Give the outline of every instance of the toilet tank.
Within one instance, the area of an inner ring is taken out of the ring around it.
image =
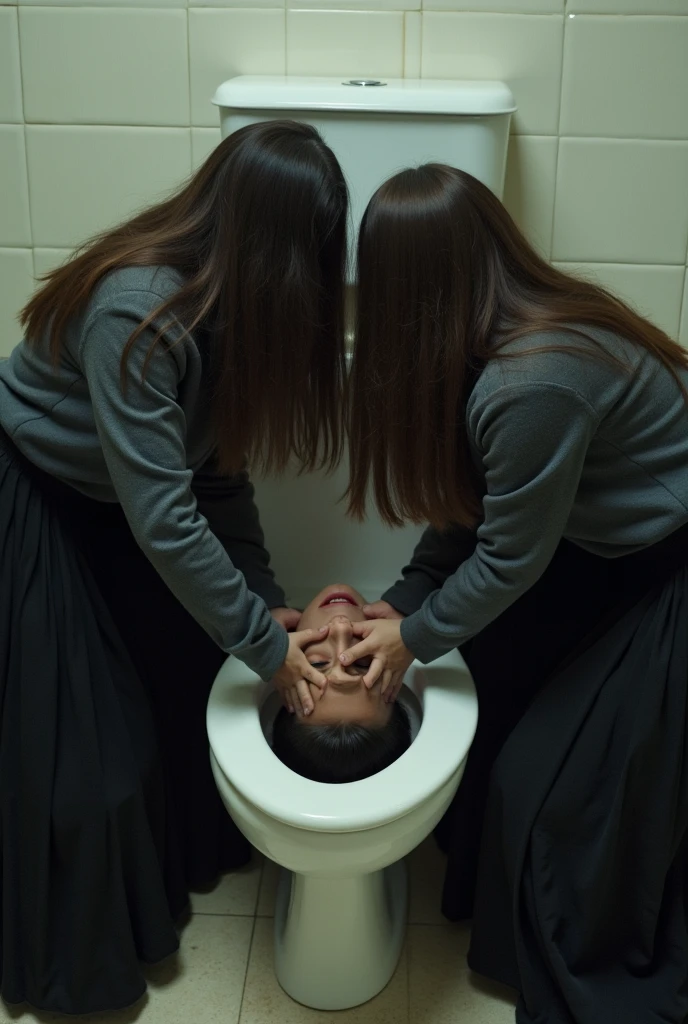
[[[350,190],[353,241],[368,200],[379,185],[400,169],[428,162],[444,163],[465,170],[482,181],[501,199],[503,189],[510,121],[515,106],[510,89],[502,82],[419,79],[355,79],[278,76],[238,76],[221,84],[212,100],[219,108],[223,138],[251,122],[284,118],[308,122],[317,128],[340,162]]]
[[[464,169],[485,183],[499,198],[502,194],[511,114],[515,108],[511,91],[501,82],[389,79],[379,82],[322,78],[242,76],[228,80],[218,88],[213,101],[219,106],[223,137],[253,122],[285,118],[307,122],[316,127],[336,154],[349,185],[352,207],[351,246],[354,250],[360,219],[371,195],[382,182],[402,168],[427,162],[441,162]],[[347,466],[344,462],[334,474],[288,474],[282,478],[255,479],[257,502],[274,569],[292,604],[302,608],[323,585],[340,582],[355,586],[372,601],[398,577],[400,568],[407,562],[422,529],[413,525],[395,531],[384,526],[373,510],[364,524],[347,519],[341,499],[347,483]]]

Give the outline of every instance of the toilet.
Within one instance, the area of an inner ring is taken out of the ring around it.
[[[409,749],[387,769],[363,781],[338,785],[315,783],[294,773],[275,757],[265,736],[280,705],[273,690],[236,659],[227,659],[212,688],[207,715],[212,769],[220,795],[233,820],[255,848],[282,867],[275,912],[275,968],[280,985],[297,1001],[320,1010],[336,1010],[358,1005],[373,997],[387,984],[397,964],[406,930],[407,882],[403,858],[431,832],[450,803],[460,781],[477,722],[477,702],[470,676],[458,652],[452,652],[430,665],[412,664],[400,697],[408,711],[415,737]]]
[[[319,1010],[338,1010],[361,1004],[376,995],[390,980],[400,955],[406,927],[407,883],[403,858],[429,835],[456,793],[477,724],[477,700],[468,669],[455,650],[427,666],[412,664],[400,695],[412,724],[413,743],[400,759],[376,775],[355,783],[327,785],[301,778],[274,756],[268,740],[279,703],[273,690],[236,659],[228,658],[215,680],[208,705],[207,722],[212,769],[222,800],[238,827],[260,852],[282,867],[275,912],[275,968],[280,985],[296,1001]],[[434,161],[467,169],[501,197],[513,98],[507,86],[498,82],[474,82],[242,76],[221,84],[215,96],[224,136],[254,121],[286,118],[312,123],[339,157],[351,194],[351,252],[364,208],[376,187],[404,166]],[[339,581],[354,586],[369,600],[376,600],[407,564],[422,530],[414,525],[392,531],[372,511],[364,524],[348,520],[342,500],[348,476],[344,463],[335,473],[289,474],[278,479],[253,479],[272,566],[293,607],[304,607],[323,586]]]

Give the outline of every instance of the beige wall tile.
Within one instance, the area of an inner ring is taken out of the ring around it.
[[[143,6],[150,8],[187,8],[186,0],[145,0],[145,3],[140,0],[18,0],[19,6],[74,7],[88,7],[102,10],[111,7],[132,7],[139,8]],[[253,0],[246,0],[247,3]]]
[[[513,91],[518,109],[512,121],[512,131],[522,134],[556,134],[558,126],[559,98],[562,60],[563,16],[556,16],[460,13],[434,13],[430,11],[423,16],[422,77],[439,78],[490,79],[505,81]]]
[[[30,247],[32,243],[29,211],[24,133],[24,128],[19,125],[0,125],[0,180],[2,184],[0,191],[0,245],[6,247]]]
[[[287,9],[322,10],[341,10],[387,11],[420,10],[423,0],[286,0]]]
[[[564,261],[679,264],[684,262],[688,235],[688,143],[562,138],[559,147],[552,257]]]
[[[218,128],[192,128],[191,133],[192,167],[193,170],[197,169],[205,160],[213,150],[221,142],[221,134],[219,126]]]
[[[142,1024],[238,1024],[243,986],[254,920],[244,917],[197,915],[181,933],[179,954],[160,964],[144,970],[149,984],[148,999],[140,1019]],[[121,1024],[131,1024],[139,1017],[125,1012]],[[112,1024],[119,1024],[119,1015],[107,1015]],[[105,1024],[105,1015],[99,1016],[99,1023]]]
[[[186,13],[180,10],[61,8],[29,8],[20,10],[21,48],[26,119],[30,122],[153,125],[187,125],[189,121],[188,71]]]
[[[686,269],[684,280],[684,284],[682,310],[681,320],[679,332],[679,340],[684,347],[688,348],[688,269]]]
[[[0,358],[8,356],[14,347],[22,339],[22,331],[16,319],[18,313],[30,296],[34,288],[33,264],[31,249],[0,248]]]
[[[188,11],[192,125],[213,127],[219,124],[219,113],[211,101],[218,86],[227,79],[242,74],[285,74],[285,14],[283,10],[217,10],[196,8]]]
[[[413,1024],[476,1024],[513,1024],[515,996],[510,990],[482,981],[467,970],[465,959],[466,936],[465,929],[459,926],[446,924],[441,926],[413,925],[409,927],[407,942],[409,965],[409,1017]]]
[[[567,0],[567,11],[573,14],[577,13],[596,14],[618,14],[627,15],[640,14],[671,15],[688,14],[688,0]]]
[[[654,17],[580,17],[566,19],[560,131],[562,135],[679,139],[688,139],[688,18]]]
[[[73,250],[66,248],[36,248],[33,253],[34,265],[34,272],[37,279],[61,265],[69,258]]]
[[[295,75],[341,75],[347,77],[401,77],[403,72],[404,45],[403,16],[400,12],[358,11],[313,11],[296,10],[287,12],[287,73]]]
[[[504,203],[509,212],[528,239],[547,259],[550,255],[554,205],[558,138],[542,136],[512,136],[509,142],[504,197]]]
[[[664,330],[675,340],[678,336],[684,278],[684,268],[680,266],[640,265],[628,264],[572,263],[557,262],[557,266],[565,272],[590,280],[601,285],[631,305],[639,312]]]
[[[18,26],[17,7],[0,7],[0,123],[19,123],[23,120]]]
[[[360,1007],[329,1014],[304,1007],[291,1000],[280,987],[274,974],[273,955],[273,919],[259,917],[256,922],[249,962],[240,1020],[240,1024],[312,1024],[332,1020],[342,1024],[408,1024],[406,956],[403,952],[397,971],[384,991],[374,999]],[[411,1018],[417,1024],[425,1018]]]
[[[253,916],[256,910],[263,860],[260,855],[255,854],[252,862],[244,868],[224,874],[211,891],[191,894],[191,905],[194,914]]]
[[[221,9],[234,8],[250,9],[259,8],[284,8],[286,4],[285,0],[188,0],[188,7],[207,8],[223,8]]]
[[[417,12],[407,12],[404,17],[404,77],[413,79],[421,77],[422,21],[422,15]]]
[[[34,242],[41,247],[69,247],[129,216],[135,211],[160,199],[190,174],[190,129],[118,127],[72,127],[30,126],[26,129],[30,195]]]
[[[536,13],[544,14],[563,13],[565,0],[423,0],[423,7],[427,10],[450,10],[495,13],[513,13],[517,14]]]

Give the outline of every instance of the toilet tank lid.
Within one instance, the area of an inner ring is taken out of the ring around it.
[[[493,115],[511,113],[516,109],[511,91],[505,83],[494,81],[471,81],[428,79],[370,79],[333,77],[258,76],[238,76],[220,84],[212,101],[222,108],[261,110],[353,111],[449,115]],[[378,81],[383,84],[346,84],[351,83],[370,83]]]

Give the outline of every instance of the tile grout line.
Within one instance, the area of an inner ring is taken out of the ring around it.
[[[564,79],[566,59],[566,42],[567,36],[566,25],[567,21],[566,12],[567,3],[565,2],[562,14],[562,38],[560,83],[557,122],[555,168],[555,176],[552,203],[552,215],[548,257],[550,264],[553,259],[553,253],[555,226],[556,206],[559,172],[561,133],[561,125]]]
[[[36,275],[34,236],[33,208],[28,169],[28,156],[26,132],[27,126],[25,110],[25,97],[24,74],[22,55],[20,17],[20,9],[18,5],[14,8],[16,15],[17,42],[20,80],[21,104],[21,124],[24,161],[24,169],[29,221],[30,244],[32,273],[35,283]]]
[[[193,130],[212,131],[219,130],[219,125],[213,124],[134,124],[123,122],[96,122],[76,121],[66,122],[24,121],[18,124],[11,122],[0,122],[2,127],[32,127],[56,129],[75,129],[79,128],[105,130],[114,129],[123,129],[165,131],[186,131]],[[681,137],[658,137],[642,135],[623,135],[559,134],[548,131],[530,131],[510,131],[510,137],[521,138],[547,138],[610,143],[646,143],[652,145],[664,145],[669,144],[686,146],[688,139]]]
[[[190,34],[190,18],[188,4],[185,10],[186,36],[187,72],[188,98],[189,143],[190,174],[194,167],[193,144],[192,92],[191,77],[191,57]]]
[[[688,266],[687,264],[684,274],[684,280],[682,292],[682,297],[679,309],[679,319],[678,338],[680,344],[681,342],[681,333],[684,320],[688,323]],[[688,341],[686,343],[688,346]]]
[[[236,1024],[241,1024],[241,1020],[243,1013],[248,977],[256,930],[258,917],[254,916],[250,939],[249,943],[245,970],[242,988],[238,1015],[236,1020]]]
[[[551,264],[554,259],[554,241],[555,227],[556,207],[559,175],[560,153],[560,137],[557,135],[555,161],[555,170],[554,185],[552,199],[552,208],[551,225],[549,243],[548,260]]]

